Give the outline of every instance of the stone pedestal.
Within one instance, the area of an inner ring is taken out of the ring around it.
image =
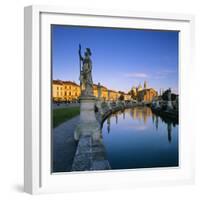
[[[96,105],[98,109],[98,111],[102,116],[103,112],[102,108],[102,104],[101,100],[98,99],[96,102]]]
[[[75,140],[79,140],[80,136],[92,136],[93,139],[96,140],[100,139],[101,135],[100,129],[100,125],[97,120],[95,114],[95,107],[96,97],[92,96],[83,96],[81,97],[80,98],[80,122],[77,126],[75,130],[74,135]]]

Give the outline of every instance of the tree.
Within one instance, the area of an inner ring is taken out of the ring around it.
[[[122,93],[119,97],[119,100],[123,101],[124,99],[124,95]]]

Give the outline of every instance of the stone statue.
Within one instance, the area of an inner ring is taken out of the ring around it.
[[[168,101],[171,101],[171,88],[169,88],[167,93],[168,99]]]
[[[91,136],[93,141],[100,141],[102,136],[101,135],[101,128],[100,124],[97,120],[95,112],[96,97],[93,94],[93,90],[92,69],[92,62],[90,56],[91,56],[91,52],[89,48],[88,49],[87,47],[85,52],[84,57],[82,57],[81,52],[81,47],[79,44],[79,48],[80,68],[80,84],[81,88],[80,105],[80,120],[76,127],[75,131],[74,132],[74,138],[75,140],[79,140],[81,136]],[[101,106],[100,104],[99,107]]]
[[[168,110],[172,110],[173,108],[171,98],[171,89],[170,87],[167,91],[167,108]]]
[[[84,55],[86,56],[84,57],[82,57],[81,52],[81,47],[79,44],[79,48],[80,66],[80,76],[81,94],[83,96],[93,96],[93,88],[92,71],[92,62],[90,56],[92,55],[90,49],[88,48],[87,47]]]

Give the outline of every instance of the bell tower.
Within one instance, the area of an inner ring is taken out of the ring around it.
[[[144,84],[144,89],[147,89],[147,81],[145,79]]]

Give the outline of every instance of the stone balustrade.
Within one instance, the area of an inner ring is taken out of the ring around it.
[[[85,134],[79,138],[78,144],[75,156],[72,167],[72,171],[80,171],[101,170],[106,170],[111,169],[110,165],[107,159],[106,152],[104,146],[102,142],[102,138],[99,138],[99,140],[94,140],[89,134]],[[101,126],[106,118],[111,114],[120,110],[123,110],[127,108],[130,108],[137,105],[137,103],[133,102],[118,101],[116,102],[106,102],[97,100],[95,107],[96,106],[98,110],[96,113],[96,116],[97,120]]]

